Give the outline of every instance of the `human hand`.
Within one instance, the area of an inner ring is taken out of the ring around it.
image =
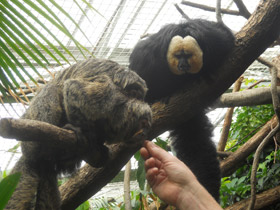
[[[198,181],[195,176],[187,166],[181,161],[166,151],[149,141],[145,141],[144,146],[140,150],[141,155],[145,160],[146,177],[155,194],[161,199],[169,204],[185,210],[190,209],[194,210],[197,209],[221,209],[214,199],[205,189]]]

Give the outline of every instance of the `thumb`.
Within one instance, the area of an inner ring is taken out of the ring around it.
[[[144,143],[146,148],[151,156],[161,161],[163,161],[167,160],[170,155],[171,157],[171,154],[170,154],[166,151],[152,142],[150,141],[145,141],[145,143]]]

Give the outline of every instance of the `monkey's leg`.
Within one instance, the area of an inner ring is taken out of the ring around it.
[[[172,140],[172,146],[173,146],[178,158],[184,162],[193,172],[196,176],[202,185],[211,193],[213,197],[217,200],[219,199],[220,177],[220,173],[219,162],[217,158],[216,148],[214,144],[211,139],[212,133],[212,126],[209,121],[207,117],[203,114],[198,115],[191,119],[187,122],[183,123],[180,127],[171,132]]]
[[[61,205],[60,200],[60,194],[58,189],[57,180],[57,174],[54,172],[47,171],[41,170],[40,179],[38,185],[36,197],[36,201],[35,208],[34,210],[59,210]]]
[[[14,168],[11,173],[12,174],[17,172],[21,172],[21,177],[19,182],[14,192],[5,209],[10,210],[27,210],[34,209],[35,202],[35,198],[39,181],[38,173],[37,175],[26,163],[23,157],[21,157],[16,164]]]

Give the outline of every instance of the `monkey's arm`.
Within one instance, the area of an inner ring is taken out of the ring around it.
[[[111,143],[125,141],[141,128],[148,127],[150,126],[151,118],[151,108],[145,103],[132,97],[122,88],[114,84],[108,76],[104,75],[99,75],[87,80],[83,79],[71,79],[65,82],[63,91],[65,111],[69,122],[75,126],[84,128],[88,126],[91,128],[98,128],[98,130],[94,131],[98,136],[102,136],[107,143]],[[101,134],[100,135],[100,131],[105,133]]]
[[[108,76],[104,75],[100,75],[87,79],[70,79],[65,82],[63,92],[65,111],[69,122],[76,127],[82,128],[81,132],[77,132],[77,136],[81,143],[79,146],[81,150],[80,154],[87,155],[82,158],[91,165],[98,166],[100,162],[104,162],[104,157],[108,156],[107,148],[103,144],[106,140],[106,143],[112,143],[126,141],[136,132],[140,129],[145,128],[150,126],[151,116],[151,111],[148,105],[134,98],[131,98],[127,96],[122,88],[114,84]]]

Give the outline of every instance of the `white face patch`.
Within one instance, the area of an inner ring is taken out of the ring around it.
[[[197,42],[194,38],[190,36],[182,37],[177,35],[172,38],[170,42],[167,54],[167,59],[171,72],[177,75],[181,75],[186,73],[190,73],[194,74],[199,72],[201,69],[203,65],[203,53],[200,47]],[[178,68],[178,64],[179,62],[177,57],[175,56],[182,52],[191,55],[188,59],[187,61],[190,67],[185,71],[179,70]]]

